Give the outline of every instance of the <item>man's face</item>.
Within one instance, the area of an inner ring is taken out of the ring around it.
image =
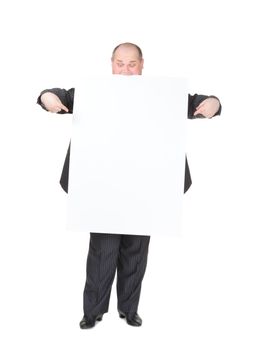
[[[120,46],[116,51],[112,59],[112,73],[114,74],[129,75],[140,75],[142,74],[143,64],[143,59],[140,59],[138,51],[135,47],[127,46]]]

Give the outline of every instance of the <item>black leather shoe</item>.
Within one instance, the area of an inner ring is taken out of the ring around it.
[[[119,311],[119,314],[120,318],[126,318],[126,321],[129,325],[134,326],[141,326],[142,324],[142,320],[138,314],[137,312],[129,313],[125,313],[121,311]]]
[[[96,321],[101,321],[103,317],[103,315],[101,314],[95,317],[90,318],[86,315],[85,314],[79,324],[81,329],[86,329],[91,328],[95,326]]]

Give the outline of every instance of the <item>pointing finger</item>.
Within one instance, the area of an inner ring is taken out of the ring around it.
[[[68,112],[69,111],[67,107],[65,105],[61,104],[59,105],[61,106],[59,106],[61,110],[65,110],[63,111]]]

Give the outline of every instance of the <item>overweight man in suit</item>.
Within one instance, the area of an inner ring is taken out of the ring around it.
[[[142,236],[138,235],[90,233],[90,241],[86,267],[86,281],[83,296],[83,310],[84,314],[79,326],[83,329],[92,328],[97,321],[101,321],[104,313],[108,312],[111,289],[114,278],[117,270],[117,288],[118,308],[119,316],[126,319],[128,324],[134,326],[141,326],[142,321],[137,312],[141,290],[142,281],[146,270],[148,251],[150,236]],[[113,50],[111,61],[113,74],[132,75],[141,75],[144,62],[141,49],[136,45],[132,43],[122,43]],[[68,90],[57,88],[42,91],[37,101],[42,107],[48,111],[61,114],[73,112],[74,94],[74,88]],[[210,118],[221,113],[221,106],[219,100],[214,96],[195,95],[188,96],[188,118],[192,119],[200,117]],[[60,181],[61,185],[66,192],[68,191],[68,182],[70,151],[69,145]],[[186,192],[191,184],[191,179],[188,164],[186,159],[185,176],[185,186],[184,191]]]

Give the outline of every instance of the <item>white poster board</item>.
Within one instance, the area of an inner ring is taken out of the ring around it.
[[[188,101],[186,79],[134,76],[113,75],[105,78],[85,78],[81,86],[75,88],[73,127],[71,146],[69,185],[68,220],[68,229],[76,231],[123,234],[153,235],[157,234],[178,235],[180,228],[180,218],[184,188],[185,160],[185,135]]]

